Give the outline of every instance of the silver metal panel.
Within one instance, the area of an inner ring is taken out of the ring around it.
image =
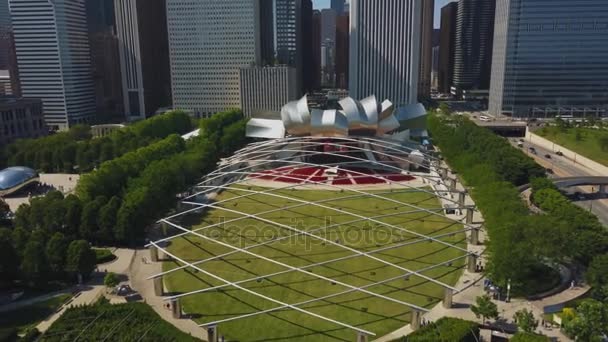
[[[384,100],[381,105],[379,120],[381,120],[385,119],[394,113],[394,105],[391,101],[387,100]]]
[[[275,120],[263,119],[251,118],[247,124],[246,131],[246,137],[257,138],[277,139],[285,137],[285,128],[281,120]]]
[[[368,125],[375,127],[377,127],[378,119],[378,115],[380,107],[375,95],[370,96],[365,98],[360,101],[362,109],[367,121]]]
[[[289,134],[296,135],[306,135],[310,134],[310,114],[307,103],[307,97],[306,95],[297,101],[288,102],[281,110],[281,118],[285,128]]]
[[[427,114],[425,107],[421,103],[412,104],[408,105],[400,106],[397,111],[397,118],[399,121],[413,119]]]
[[[391,115],[387,118],[379,122],[378,127],[377,134],[380,135],[390,132],[399,128],[400,127],[400,123],[396,118],[394,115]]]
[[[341,137],[348,136],[348,121],[346,117],[342,112],[335,110],[325,110],[313,109],[311,116],[311,136],[336,137]]]

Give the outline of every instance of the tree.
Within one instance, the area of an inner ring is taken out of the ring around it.
[[[9,229],[5,228],[0,228],[0,282],[4,281],[11,282],[17,278],[18,272],[19,257],[13,245],[12,233]]]
[[[110,201],[101,208],[98,215],[97,220],[97,226],[99,227],[98,240],[106,243],[110,243],[114,241],[114,228],[116,224],[116,219],[118,211],[121,205],[121,200],[115,196],[110,199]]]
[[[477,318],[482,317],[482,324],[485,324],[485,320],[488,318],[496,319],[499,316],[498,311],[496,304],[492,302],[491,298],[487,295],[483,295],[485,296],[480,296],[476,298],[476,304],[471,306],[471,310]]]
[[[13,245],[16,251],[19,256],[22,256],[30,236],[30,232],[25,229],[21,227],[16,227],[12,232],[12,237]]]
[[[574,318],[565,324],[565,331],[577,341],[594,342],[598,342],[603,340],[603,335],[608,334],[608,305],[592,299],[589,299],[582,302],[576,309],[576,314]]]
[[[87,279],[95,268],[96,262],[96,256],[94,251],[90,248],[89,243],[85,240],[75,240],[70,243],[67,253],[66,270],[76,277],[79,273],[84,279]]]
[[[7,203],[0,199],[0,227],[3,226],[9,226],[10,222],[8,219],[8,215],[10,212],[10,208]]]
[[[58,279],[62,275],[65,269],[66,253],[68,245],[68,241],[62,233],[56,232],[51,238],[47,244],[46,249],[47,258],[49,263],[50,270]]]
[[[527,333],[532,333],[538,326],[539,321],[535,319],[534,314],[530,311],[524,308],[524,309],[517,311],[513,317],[519,328],[521,330]]]
[[[64,234],[72,239],[76,239],[79,235],[79,230],[81,222],[82,208],[82,204],[80,200],[77,196],[71,194],[66,196],[63,204],[65,209],[64,224]]]
[[[575,129],[575,140],[577,141],[581,141],[583,140],[583,136],[580,130],[580,129],[576,128],[578,129]]]
[[[81,215],[81,222],[79,231],[81,238],[89,240],[93,240],[96,238],[99,228],[97,224],[97,217],[100,210],[106,201],[104,197],[100,196],[94,200],[90,201],[84,205]]]
[[[439,107],[439,111],[440,110],[442,114],[447,115],[451,115],[451,111],[448,104],[446,102],[442,102]]]
[[[598,139],[599,147],[600,145],[601,150],[605,152],[608,151],[608,136],[604,135]]]
[[[589,266],[585,274],[585,278],[590,286],[596,289],[600,289],[603,285],[608,285],[608,254],[601,255],[594,257]]]
[[[104,278],[104,285],[109,288],[112,288],[118,285],[119,284],[119,280],[116,274],[112,272],[108,272]]]
[[[25,246],[25,248],[21,264],[21,270],[26,278],[31,281],[36,285],[39,285],[46,281],[49,273],[49,269],[45,251],[44,244],[36,239],[30,239]]]

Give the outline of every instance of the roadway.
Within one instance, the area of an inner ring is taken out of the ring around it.
[[[607,176],[584,166],[571,159],[564,156],[558,156],[552,151],[544,148],[525,139],[523,148],[524,152],[535,160],[538,164],[554,172],[548,176],[552,177],[599,176]],[[586,186],[574,187],[566,189],[568,195],[575,204],[587,210],[591,210],[605,226],[608,226],[608,199],[595,193],[598,187]],[[509,140],[515,147],[520,138],[510,138]],[[535,149],[537,153],[531,153],[530,146]],[[547,154],[550,158],[546,158]]]

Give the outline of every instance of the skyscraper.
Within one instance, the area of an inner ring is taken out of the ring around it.
[[[125,114],[128,120],[144,118],[153,114],[161,107],[167,107],[171,105],[171,99],[170,78],[165,5],[165,0],[115,0],[115,7],[117,30],[119,41],[120,61],[122,80],[122,88]]]
[[[336,37],[336,12],[332,9],[326,9],[321,9],[321,65],[322,75],[321,82],[324,87],[335,87],[335,59]]]
[[[418,99],[422,100],[430,98],[432,64],[432,53],[433,35],[434,29],[433,25],[434,15],[434,0],[423,0],[422,5],[421,27],[420,62],[420,73],[418,81]]]
[[[494,22],[496,0],[459,0],[458,7],[456,25],[456,32],[453,85],[457,90],[458,94],[461,90],[480,89],[489,90]]]
[[[301,26],[302,50],[302,89],[304,93],[312,91],[315,87],[315,74],[316,72],[314,63],[313,26],[313,6],[311,0],[302,0],[301,20],[302,24]]]
[[[287,102],[298,99],[297,86],[296,69],[288,66],[262,67],[253,66],[240,69],[241,97],[241,107],[246,117],[261,115],[271,112],[279,113],[281,109]]]
[[[8,0],[0,0],[0,70],[4,69],[8,69],[9,53],[9,48],[10,22],[10,13],[8,5]]]
[[[515,116],[545,116],[558,114],[589,115],[607,113],[608,106],[608,0],[583,0],[577,1],[555,0],[498,0],[496,4],[496,16],[489,111],[494,115],[503,114]]]
[[[259,25],[257,13],[259,9],[257,1],[227,0],[167,0],[167,20],[169,39],[173,101],[173,107],[191,111],[197,115],[209,115],[231,108],[240,106],[240,93],[239,72],[240,68],[260,63]]]
[[[321,84],[321,12],[314,9],[312,19],[312,31],[311,29],[312,44],[311,55],[312,53],[311,66],[311,72],[312,78],[311,82],[312,86],[310,90],[316,89],[320,88]]]
[[[260,35],[260,43],[261,65],[272,65],[275,60],[275,37],[274,32],[275,28],[274,9],[274,0],[259,0]]]
[[[349,92],[352,97],[360,99],[373,94],[379,99],[389,99],[397,106],[405,105],[416,102],[419,69],[421,0],[350,0],[350,24],[351,32],[350,41]]]
[[[91,58],[92,72],[95,90],[97,114],[102,122],[123,121],[124,116],[118,38],[115,31],[114,0],[86,0],[86,6],[88,31],[91,54]]]
[[[441,11],[440,42],[438,76],[438,92],[443,93],[449,93],[452,85],[454,66],[455,43],[456,31],[456,22],[458,6],[458,2],[451,2],[444,6]]]
[[[57,129],[65,129],[74,124],[88,122],[95,116],[95,99],[87,31],[84,0],[10,0],[11,17],[15,41],[22,92],[23,97],[41,98],[43,102],[45,118],[49,127]],[[36,13],[36,20],[32,22],[32,13]]]
[[[334,10],[335,11],[337,16],[339,16],[345,13],[345,0],[331,0],[331,4],[330,8]]]
[[[349,14],[342,14],[337,17],[336,24],[336,33],[335,56],[335,65],[336,87],[343,89],[348,89],[349,59]]]

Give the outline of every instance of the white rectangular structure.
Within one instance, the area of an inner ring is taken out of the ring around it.
[[[290,101],[296,100],[298,95],[297,78],[296,69],[292,67],[282,66],[276,67],[250,67],[240,69],[240,79],[241,107],[245,116],[250,117],[258,113],[273,112],[280,112],[283,105]]]
[[[52,129],[67,129],[70,125],[87,122],[95,115],[95,96],[92,75],[84,0],[9,0],[22,93],[23,97],[39,98],[43,101],[45,120]]]
[[[223,110],[240,107],[239,68],[259,63],[260,57],[259,40],[258,1],[250,0],[167,0],[167,20],[169,39],[173,101],[174,108],[187,110],[199,116],[207,116]]]
[[[419,70],[422,0],[350,0],[350,36],[349,91],[351,96],[355,98],[364,98],[374,93],[378,99],[389,99],[394,102],[396,106],[400,106],[416,102]]]

